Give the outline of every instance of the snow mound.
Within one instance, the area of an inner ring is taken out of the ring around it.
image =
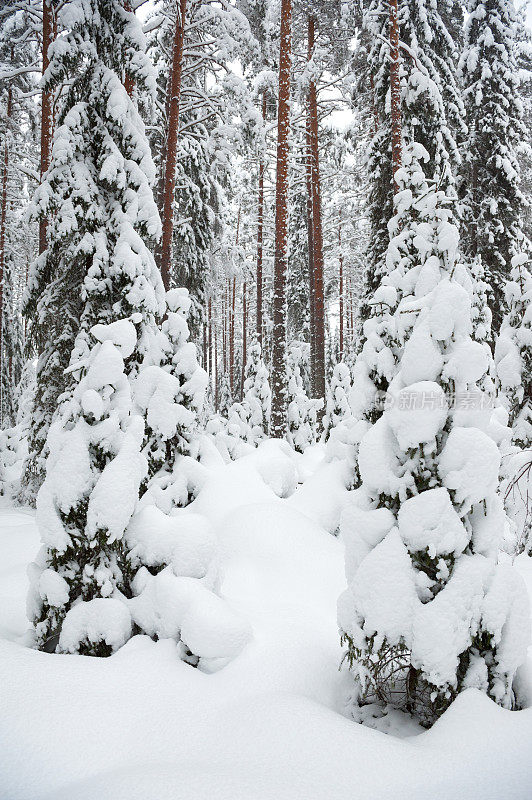
[[[133,516],[126,532],[126,540],[130,549],[130,559],[133,566],[143,564],[149,567],[160,567],[169,565],[176,576],[195,578],[204,578],[216,556],[217,545],[210,523],[203,516],[186,511],[172,516],[167,515],[154,505],[146,505]]]
[[[131,635],[132,629],[131,616],[126,606],[121,600],[113,598],[95,598],[87,602],[81,601],[68,611],[64,619],[59,640],[59,650],[65,653],[74,653],[80,650],[80,645],[96,645],[103,642],[114,652],[124,645]]]

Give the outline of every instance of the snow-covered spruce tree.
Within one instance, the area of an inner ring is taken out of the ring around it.
[[[371,296],[379,284],[382,265],[389,239],[387,225],[393,214],[393,190],[391,154],[391,125],[390,114],[386,112],[390,83],[388,36],[389,18],[389,0],[371,0],[364,12],[361,46],[357,52],[355,69],[358,74],[359,87],[364,93],[366,115],[368,119],[370,140],[367,154],[366,169],[368,177],[368,191],[367,212],[369,231],[367,251],[367,266],[364,284],[364,298],[361,305],[362,321],[371,313],[365,298]]]
[[[69,399],[64,400],[49,431],[47,473],[37,499],[37,520],[43,543],[37,562],[30,567],[29,615],[34,624],[37,647],[52,652],[79,652],[84,654],[106,656],[123,644],[131,634],[130,614],[116,593],[131,595],[129,570],[123,535],[135,509],[141,482],[147,473],[147,461],[141,452],[144,434],[144,419],[133,413],[133,398],[125,364],[137,348],[137,333],[132,321],[118,320],[108,325],[95,325],[90,332],[97,342],[81,361],[71,366],[71,373],[81,376]]]
[[[424,146],[429,156],[424,173],[441,188],[450,192],[454,186],[453,175],[461,160],[457,143],[466,135],[463,104],[455,77],[456,49],[448,26],[455,17],[455,13],[449,14],[449,3],[434,3],[427,0],[398,0],[399,19],[401,96],[402,126],[414,140]],[[360,89],[364,93],[370,140],[366,164],[369,183],[368,208],[369,233],[364,294],[361,306],[362,322],[371,314],[369,300],[377,288],[385,271],[385,255],[389,240],[388,224],[393,215],[393,195],[391,133],[389,36],[390,5],[388,0],[371,0],[364,11],[363,20],[362,46],[358,51],[355,69],[360,75]]]
[[[243,394],[244,398],[243,403],[249,408],[249,424],[251,429],[252,443],[256,445],[268,435],[271,405],[271,391],[269,381],[269,374],[263,359],[261,347],[257,340],[253,340],[249,348],[248,359],[246,367]]]
[[[505,317],[496,343],[495,357],[500,388],[508,403],[509,423],[513,432],[513,441],[522,449],[532,449],[532,275],[528,267],[529,260],[526,254],[522,253],[512,257],[510,277],[506,284],[506,300],[509,310]]]
[[[32,609],[39,648],[106,654],[118,643],[106,641],[112,619],[102,622],[95,639],[87,638],[83,627],[70,630],[68,641],[59,639],[63,621],[70,612],[80,625],[77,600],[98,602],[88,615],[104,619],[114,590],[129,593],[128,576],[124,569],[122,535],[137,502],[139,485],[146,472],[140,452],[144,436],[144,419],[131,413],[131,382],[144,362],[159,358],[159,338],[154,320],[165,308],[162,283],[146,241],[160,233],[160,222],[151,189],[154,170],[141,120],[121,81],[124,69],[135,79],[137,87],[150,83],[150,66],[143,51],[143,39],[138,20],[116,0],[73,0],[62,8],[58,27],[66,32],[53,44],[47,80],[51,86],[70,80],[64,111],[55,137],[49,171],[35,198],[35,206],[50,218],[49,246],[31,271],[30,298],[49,338],[63,324],[60,342],[47,341],[49,359],[38,363],[39,400],[32,424],[40,430],[47,424],[61,391],[57,419],[48,439],[50,453],[45,484],[38,497],[37,521],[45,544],[33,584],[39,601]],[[71,350],[66,387],[60,368]]]
[[[35,386],[35,369],[33,360],[28,360],[22,370],[21,377],[15,392],[16,417],[14,426],[6,429],[0,433],[0,493],[15,497],[19,495],[22,467],[27,457],[29,431]]]
[[[504,285],[509,276],[512,257],[518,253],[522,245],[521,217],[524,199],[520,189],[520,173],[516,149],[526,138],[518,87],[519,79],[516,57],[516,18],[512,0],[468,0],[465,48],[459,63],[470,134],[465,143],[461,184],[464,206],[463,247],[468,257],[480,256],[491,291],[490,298],[494,331],[498,332],[506,309]]]
[[[403,148],[402,165],[394,176],[398,191],[395,198],[396,213],[388,225],[389,244],[384,259],[384,268],[380,286],[366,299],[370,314],[364,324],[363,331],[364,343],[353,368],[353,413],[356,419],[376,423],[383,411],[383,399],[397,371],[401,350],[401,338],[397,327],[398,319],[395,313],[402,296],[403,288],[402,276],[416,265],[417,253],[414,243],[415,233],[412,223],[416,221],[423,207],[429,188],[420,162],[427,162],[430,157],[422,145],[414,143]]]
[[[20,310],[20,296],[25,277],[28,257],[33,259],[36,240],[35,231],[26,218],[28,199],[28,175],[35,175],[35,80],[33,75],[36,56],[36,44],[29,32],[32,28],[32,10],[28,4],[3,4],[0,20],[0,62],[1,66],[0,89],[0,396],[0,426],[6,428],[14,425],[16,415],[15,394],[22,370],[23,333]]]
[[[24,338],[19,299],[17,295],[15,283],[16,277],[16,264],[12,252],[4,262],[1,297],[3,306],[1,338],[0,345],[1,349],[0,396],[0,415],[4,427],[14,426],[17,414],[16,403],[16,390],[22,375]]]
[[[206,296],[206,277],[209,272],[209,254],[215,231],[215,213],[218,193],[213,185],[208,154],[207,133],[201,125],[194,124],[194,137],[183,137],[178,149],[177,182],[179,188],[176,193],[173,244],[173,279],[176,286],[187,286],[193,299],[190,317],[190,324],[194,336],[198,335],[202,319]]]
[[[346,418],[352,414],[349,402],[349,396],[351,389],[351,376],[349,368],[345,363],[339,362],[334,368],[330,384],[329,384],[327,393],[325,414],[323,419],[324,435],[326,440],[329,436],[332,429]]]
[[[189,472],[194,473],[194,461],[197,457],[198,434],[200,426],[199,417],[203,409],[208,378],[206,372],[198,364],[196,347],[189,339],[187,319],[191,309],[191,299],[187,288],[169,290],[166,294],[167,314],[162,326],[161,348],[162,356],[159,364],[149,364],[142,368],[135,381],[134,397],[137,407],[146,420],[146,442],[144,453],[148,460],[148,472],[146,480],[141,489],[144,504],[152,502],[168,514],[175,507],[185,507],[194,496],[193,481]]]
[[[232,399],[230,387],[229,378],[226,372],[221,372],[219,379],[219,413],[223,416],[227,417],[228,411],[232,404]]]
[[[85,355],[85,340],[92,325],[141,313],[139,344],[128,363],[128,373],[149,348],[149,330],[155,313],[162,313],[164,302],[161,282],[144,240],[159,235],[160,223],[151,188],[155,175],[142,121],[121,83],[126,71],[139,89],[152,86],[151,66],[144,52],[144,41],[138,20],[117,0],[72,0],[59,11],[58,28],[65,31],[50,47],[50,64],[44,78],[47,91],[67,84],[53,146],[50,167],[34,198],[34,215],[48,219],[48,248],[31,266],[25,308],[39,354],[29,458],[25,468],[26,499],[32,500],[44,476],[45,439],[53,414],[68,382],[65,376],[76,338],[76,357]]]
[[[318,423],[318,414],[323,406],[323,400],[309,398],[305,386],[304,374],[309,362],[309,347],[307,343],[295,341],[291,343],[288,349],[287,368],[288,405],[287,416],[288,423],[286,438],[290,445],[301,454],[309,446],[315,443],[317,439]]]
[[[471,265],[471,273],[474,283],[474,290],[472,306],[472,312],[473,338],[477,341],[491,343],[493,339],[492,324],[492,314],[488,304],[488,297],[490,289],[489,285],[486,283],[484,269],[480,257],[476,257]]]
[[[474,686],[508,709],[519,706],[512,687],[515,673],[524,660],[530,634],[527,592],[512,566],[497,563],[499,545],[505,525],[505,512],[497,492],[500,455],[496,442],[481,429],[483,415],[469,401],[482,402],[481,382],[490,365],[487,349],[471,338],[471,280],[466,270],[456,263],[459,230],[448,221],[451,216],[444,193],[433,189],[419,202],[409,226],[417,256],[410,268],[395,276],[401,285],[401,299],[393,316],[402,344],[398,369],[389,387],[390,405],[361,440],[358,464],[363,485],[356,504],[344,515],[341,532],[345,540],[348,589],[339,600],[339,622],[348,663],[355,676],[355,706],[373,702],[407,710],[427,726],[439,717],[461,690]],[[397,196],[403,207],[409,202],[406,193]]]
[[[508,422],[512,430],[512,441],[503,461],[504,470],[502,492],[508,513],[514,525],[515,537],[510,547],[512,554],[532,551],[532,510],[530,501],[532,482],[532,279],[526,254],[519,254],[513,257],[510,278],[506,285],[506,299],[509,310],[505,316],[496,343],[495,352],[498,386],[508,413]]]
[[[447,13],[450,3],[427,0],[407,0],[400,3],[400,37],[408,49],[402,52],[407,79],[403,95],[402,110],[403,124],[412,140],[423,145],[430,156],[424,167],[425,174],[449,195],[454,194],[455,178],[461,160],[457,141],[463,141],[468,132],[464,121],[465,109],[456,77],[458,54],[451,34],[445,22],[450,21]]]

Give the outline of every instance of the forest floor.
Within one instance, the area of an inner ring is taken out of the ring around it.
[[[0,800],[313,800],[427,800],[529,800],[532,796],[532,707],[518,712],[504,711],[475,689],[462,693],[431,731],[423,731],[397,712],[374,722],[378,730],[354,723],[344,712],[350,677],[338,668],[342,657],[337,628],[336,601],[345,584],[342,542],[330,534],[346,496],[339,480],[337,464],[322,464],[318,447],[298,467],[305,480],[291,496],[283,500],[274,459],[247,458],[216,469],[192,506],[213,520],[220,540],[224,598],[251,620],[253,639],[233,662],[211,675],[179,661],[175,641],[136,636],[110,659],[45,654],[25,647],[23,638],[28,625],[25,615],[26,567],[38,549],[38,535],[32,511],[11,508],[5,500],[0,509]],[[516,562],[532,593],[532,559],[521,557]],[[523,676],[532,705],[532,650]]]

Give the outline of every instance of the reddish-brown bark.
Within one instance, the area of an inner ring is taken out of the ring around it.
[[[213,298],[209,297],[208,304],[208,363],[207,370],[212,381],[213,366],[212,359],[212,299]]]
[[[2,333],[3,317],[3,289],[5,258],[6,227],[7,223],[8,191],[9,149],[9,128],[11,123],[12,109],[12,91],[10,87],[8,91],[6,113],[6,130],[4,136],[2,175],[1,196],[0,239],[0,338]],[[3,349],[4,348],[0,347],[0,370],[2,365]]]
[[[203,363],[202,365],[206,372],[208,370],[207,359],[207,323],[205,319],[203,322]]]
[[[342,220],[341,209],[339,210],[338,231],[339,259],[339,357],[341,361],[344,354],[344,262],[342,250],[342,241],[341,230]]]
[[[310,142],[312,219],[312,264],[314,276],[314,318],[315,340],[315,372],[313,384],[313,393],[315,398],[325,398],[325,311],[323,273],[324,266],[321,209],[321,192],[319,167],[317,87],[314,79],[309,82],[308,107]],[[315,18],[311,15],[308,19],[308,51],[309,61],[312,56],[315,43]]]
[[[256,290],[256,330],[258,342],[262,345],[263,330],[263,247],[264,225],[264,177],[265,167],[264,156],[262,156],[259,165],[258,196],[257,244]],[[262,98],[262,114],[263,122],[266,118],[267,100],[265,91]]]
[[[133,79],[131,75],[126,71],[124,81],[124,86],[130,98],[134,97],[133,96],[134,88],[135,84]],[[129,12],[132,12],[133,10],[129,0],[124,0],[124,9]]]
[[[174,34],[173,53],[168,83],[168,116],[166,144],[166,157],[164,174],[162,226],[162,237],[160,261],[160,266],[163,282],[166,290],[170,289],[173,225],[173,209],[175,188],[180,100],[186,6],[186,0],[179,0],[179,12],[176,18],[176,25]]]
[[[230,313],[229,349],[229,380],[231,397],[234,398],[235,384],[235,332],[236,288],[236,278],[233,276],[232,283]]]
[[[41,96],[41,134],[40,173],[41,179],[49,167],[51,147],[53,122],[53,99],[52,92],[43,90]],[[42,12],[42,73],[44,74],[49,64],[48,49],[52,41],[55,23],[52,5],[52,0],[43,0]],[[41,218],[39,225],[39,254],[43,253],[47,246],[47,219]]]
[[[243,396],[243,391],[245,376],[245,371],[247,359],[247,282],[244,280],[243,287],[243,297],[242,301],[243,305],[242,324],[242,394]]]
[[[288,170],[289,148],[291,51],[292,0],[281,0],[278,118],[275,230],[274,282],[273,291],[273,331],[272,354],[272,395],[270,433],[272,437],[282,438],[286,430],[287,381],[286,364],[286,296],[288,213]]]
[[[373,117],[373,135],[376,135],[378,128],[378,116],[377,105],[375,99],[374,78],[372,73],[370,76],[371,102]]]
[[[307,234],[308,256],[309,290],[309,333],[310,355],[310,390],[311,396],[314,396],[314,384],[316,369],[315,313],[315,283],[313,255],[313,226],[312,203],[312,165],[311,160],[312,156],[310,128],[310,117],[307,113],[306,128],[306,142],[305,165],[307,197]]]
[[[217,321],[215,318],[214,327],[214,400],[215,410],[218,411],[219,405],[219,392],[218,369],[218,344]]]
[[[397,191],[397,184],[395,180],[395,175],[401,164],[401,108],[399,64],[399,34],[398,11],[397,0],[389,0],[390,16],[389,38],[390,40],[390,85],[391,107],[391,129],[392,151],[392,166],[394,193]]]
[[[229,296],[228,281],[224,291],[224,297],[222,301],[222,345],[223,371],[226,376],[228,369],[228,349],[227,344],[228,338],[227,334],[228,328],[228,313],[229,305],[228,298]]]

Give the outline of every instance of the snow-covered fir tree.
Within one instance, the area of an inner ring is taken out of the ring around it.
[[[520,448],[527,449],[532,448],[532,275],[529,268],[529,258],[524,252],[513,256],[509,279],[506,284],[506,300],[509,310],[505,317],[496,343],[495,354],[498,381],[502,392],[508,403],[509,419],[513,434],[513,440]]]
[[[445,22],[453,24],[448,12],[450,3],[436,3],[429,0],[415,0],[400,3],[400,37],[407,49],[402,52],[406,77],[401,111],[405,128],[412,140],[423,145],[430,156],[424,167],[425,174],[450,196],[454,194],[455,176],[461,160],[457,140],[462,141],[468,132],[464,121],[465,111],[456,75],[458,53],[451,33]],[[457,210],[452,207],[453,215]]]
[[[305,372],[308,367],[309,355],[309,345],[303,342],[294,341],[290,343],[288,350],[287,367],[288,376],[287,383],[288,404],[287,417],[288,423],[286,439],[296,451],[303,452],[310,445],[314,444],[318,437],[318,415],[323,406],[323,400],[309,398],[305,385]]]
[[[20,490],[20,482],[23,465],[27,457],[28,449],[28,439],[35,387],[35,368],[33,360],[28,360],[24,365],[14,398],[17,411],[14,426],[3,430],[0,434],[0,489],[1,493],[8,496],[17,497]]]
[[[496,441],[485,431],[477,409],[467,399],[483,405],[482,379],[490,368],[489,351],[472,337],[471,305],[472,283],[468,272],[457,263],[458,234],[445,192],[433,189],[416,201],[410,223],[391,240],[390,250],[400,249],[405,236],[413,242],[408,263],[388,278],[400,291],[400,301],[393,315],[400,346],[397,370],[388,388],[389,401],[382,415],[361,440],[358,462],[362,485],[357,501],[344,515],[341,532],[345,540],[348,588],[339,601],[339,620],[348,663],[355,675],[355,708],[371,701],[405,710],[430,726],[462,689],[474,686],[508,709],[519,705],[512,681],[525,656],[529,636],[526,592],[519,577],[509,565],[498,564],[498,551],[505,527],[505,513],[497,489],[501,456]],[[396,204],[404,211],[413,201],[407,189],[397,195]]]
[[[532,552],[531,466],[532,458],[532,276],[528,267],[529,261],[525,253],[513,256],[510,278],[506,285],[506,301],[509,309],[504,318],[495,348],[495,357],[498,385],[508,413],[508,422],[512,431],[512,441],[503,463],[502,493],[508,513],[515,527],[514,538],[509,549],[514,553]]]
[[[154,316],[163,312],[164,304],[162,284],[146,242],[159,235],[160,223],[151,188],[155,175],[142,120],[122,84],[125,72],[141,87],[153,88],[152,68],[144,52],[145,45],[138,20],[117,1],[74,0],[61,8],[58,21],[59,29],[66,31],[50,46],[50,64],[44,79],[49,91],[67,84],[54,141],[50,167],[34,198],[34,213],[49,220],[48,249],[31,265],[25,311],[30,318],[39,355],[29,457],[25,470],[26,498],[31,500],[43,479],[46,434],[58,401],[69,385],[65,373],[75,344],[76,358],[86,355],[91,325],[140,314],[139,343],[128,362],[129,373],[149,349]]]
[[[191,298],[187,289],[181,288],[167,291],[167,314],[162,326],[161,348],[162,356],[159,364],[149,364],[142,369],[135,381],[134,392],[135,401],[147,424],[145,454],[148,460],[148,472],[146,484],[142,486],[143,502],[152,502],[168,514],[174,507],[183,507],[193,498],[194,492],[189,482],[187,469],[198,454],[198,437],[208,379],[205,371],[198,365],[196,346],[189,340],[189,331],[187,320],[191,307]]]
[[[137,503],[141,483],[147,473],[147,459],[141,454],[145,425],[142,416],[134,414],[131,386],[126,373],[125,361],[131,358],[137,345],[137,332],[133,323],[127,320],[117,320],[111,324],[94,326],[91,333],[96,343],[82,361],[73,365],[72,371],[81,376],[69,399],[64,401],[49,431],[47,473],[37,499],[37,519],[43,543],[37,562],[30,571],[30,615],[35,626],[36,646],[51,652],[74,652],[103,656],[109,655],[126,641],[132,633],[130,615],[117,597],[117,592],[131,596],[131,577],[123,537]]]
[[[252,437],[252,443],[257,444],[268,435],[271,405],[271,391],[269,381],[269,374],[263,359],[261,346],[257,340],[253,340],[249,348],[248,359],[245,372],[245,377],[243,389],[243,403],[249,410],[248,418]]]
[[[339,362],[334,368],[331,380],[327,390],[325,413],[323,420],[324,434],[326,439],[329,437],[332,429],[349,416],[351,416],[351,408],[349,402],[349,396],[351,389],[351,376],[349,368],[345,363]]]
[[[28,203],[28,174],[33,179],[35,167],[35,108],[33,97],[36,87],[33,71],[36,55],[36,44],[30,33],[33,23],[31,4],[5,4],[0,19],[0,61],[2,74],[0,78],[0,250],[0,426],[14,427],[16,415],[16,391],[23,365],[24,333],[21,317],[21,296],[26,276],[27,260],[34,257],[36,240],[34,227],[25,219]]]
[[[395,312],[402,296],[402,286],[399,277],[416,264],[415,233],[410,222],[416,219],[424,205],[429,188],[421,163],[428,161],[429,155],[421,144],[414,143],[404,147],[401,168],[394,174],[398,190],[395,200],[396,213],[388,225],[390,243],[384,258],[384,271],[382,281],[373,294],[367,297],[368,317],[363,326],[363,346],[355,362],[353,370],[353,411],[355,418],[373,423],[381,416],[384,407],[383,399],[397,371],[401,348],[401,344]]]
[[[521,220],[524,200],[520,187],[520,171],[516,150],[526,136],[519,93],[519,79],[516,56],[516,19],[513,0],[468,0],[465,47],[460,62],[460,69],[469,134],[464,146],[463,172],[461,181],[464,206],[463,246],[469,258],[480,256],[489,288],[494,331],[498,332],[506,309],[504,286],[509,277],[512,257],[520,251],[522,244]]]
[[[3,307],[2,314],[0,373],[0,417],[4,427],[9,427],[15,424],[17,413],[17,387],[21,378],[24,361],[23,356],[24,341],[23,324],[20,309],[20,297],[17,297],[17,270],[14,256],[11,252],[4,262],[1,294]]]
[[[399,16],[401,97],[402,126],[413,140],[423,145],[428,154],[425,170],[426,177],[448,192],[454,192],[454,174],[460,162],[460,155],[457,143],[465,137],[464,108],[455,76],[456,48],[448,27],[455,15],[449,15],[448,3],[434,3],[427,0],[399,1]],[[355,66],[364,93],[370,140],[367,157],[369,234],[364,296],[361,309],[363,321],[370,313],[369,299],[376,290],[385,271],[385,256],[389,240],[388,224],[393,215],[393,192],[391,138],[389,36],[390,6],[385,0],[372,0],[364,10],[362,44],[357,53]]]
[[[162,282],[147,243],[160,232],[160,222],[152,192],[154,169],[141,119],[121,80],[125,69],[140,86],[150,84],[151,69],[144,52],[144,41],[138,21],[118,0],[74,0],[62,7],[59,22],[64,34],[53,44],[47,82],[52,87],[68,79],[69,88],[53,147],[50,168],[35,197],[35,207],[50,217],[49,246],[33,267],[29,293],[46,336],[45,358],[40,358],[37,375],[38,391],[32,422],[33,464],[43,455],[34,448],[38,434],[48,427],[54,404],[60,402],[47,442],[49,451],[45,482],[37,500],[37,519],[44,545],[33,581],[34,604],[32,612],[38,647],[107,655],[128,636],[123,614],[111,596],[116,591],[131,593],[122,537],[134,509],[148,464],[141,452],[145,434],[143,417],[133,412],[131,384],[141,365],[159,360],[160,336],[154,320],[165,311]],[[120,642],[107,638],[118,625]],[[70,611],[72,624],[62,625]],[[100,620],[92,636],[94,616]],[[70,361],[65,380],[62,369]],[[79,622],[84,612],[88,623]]]

